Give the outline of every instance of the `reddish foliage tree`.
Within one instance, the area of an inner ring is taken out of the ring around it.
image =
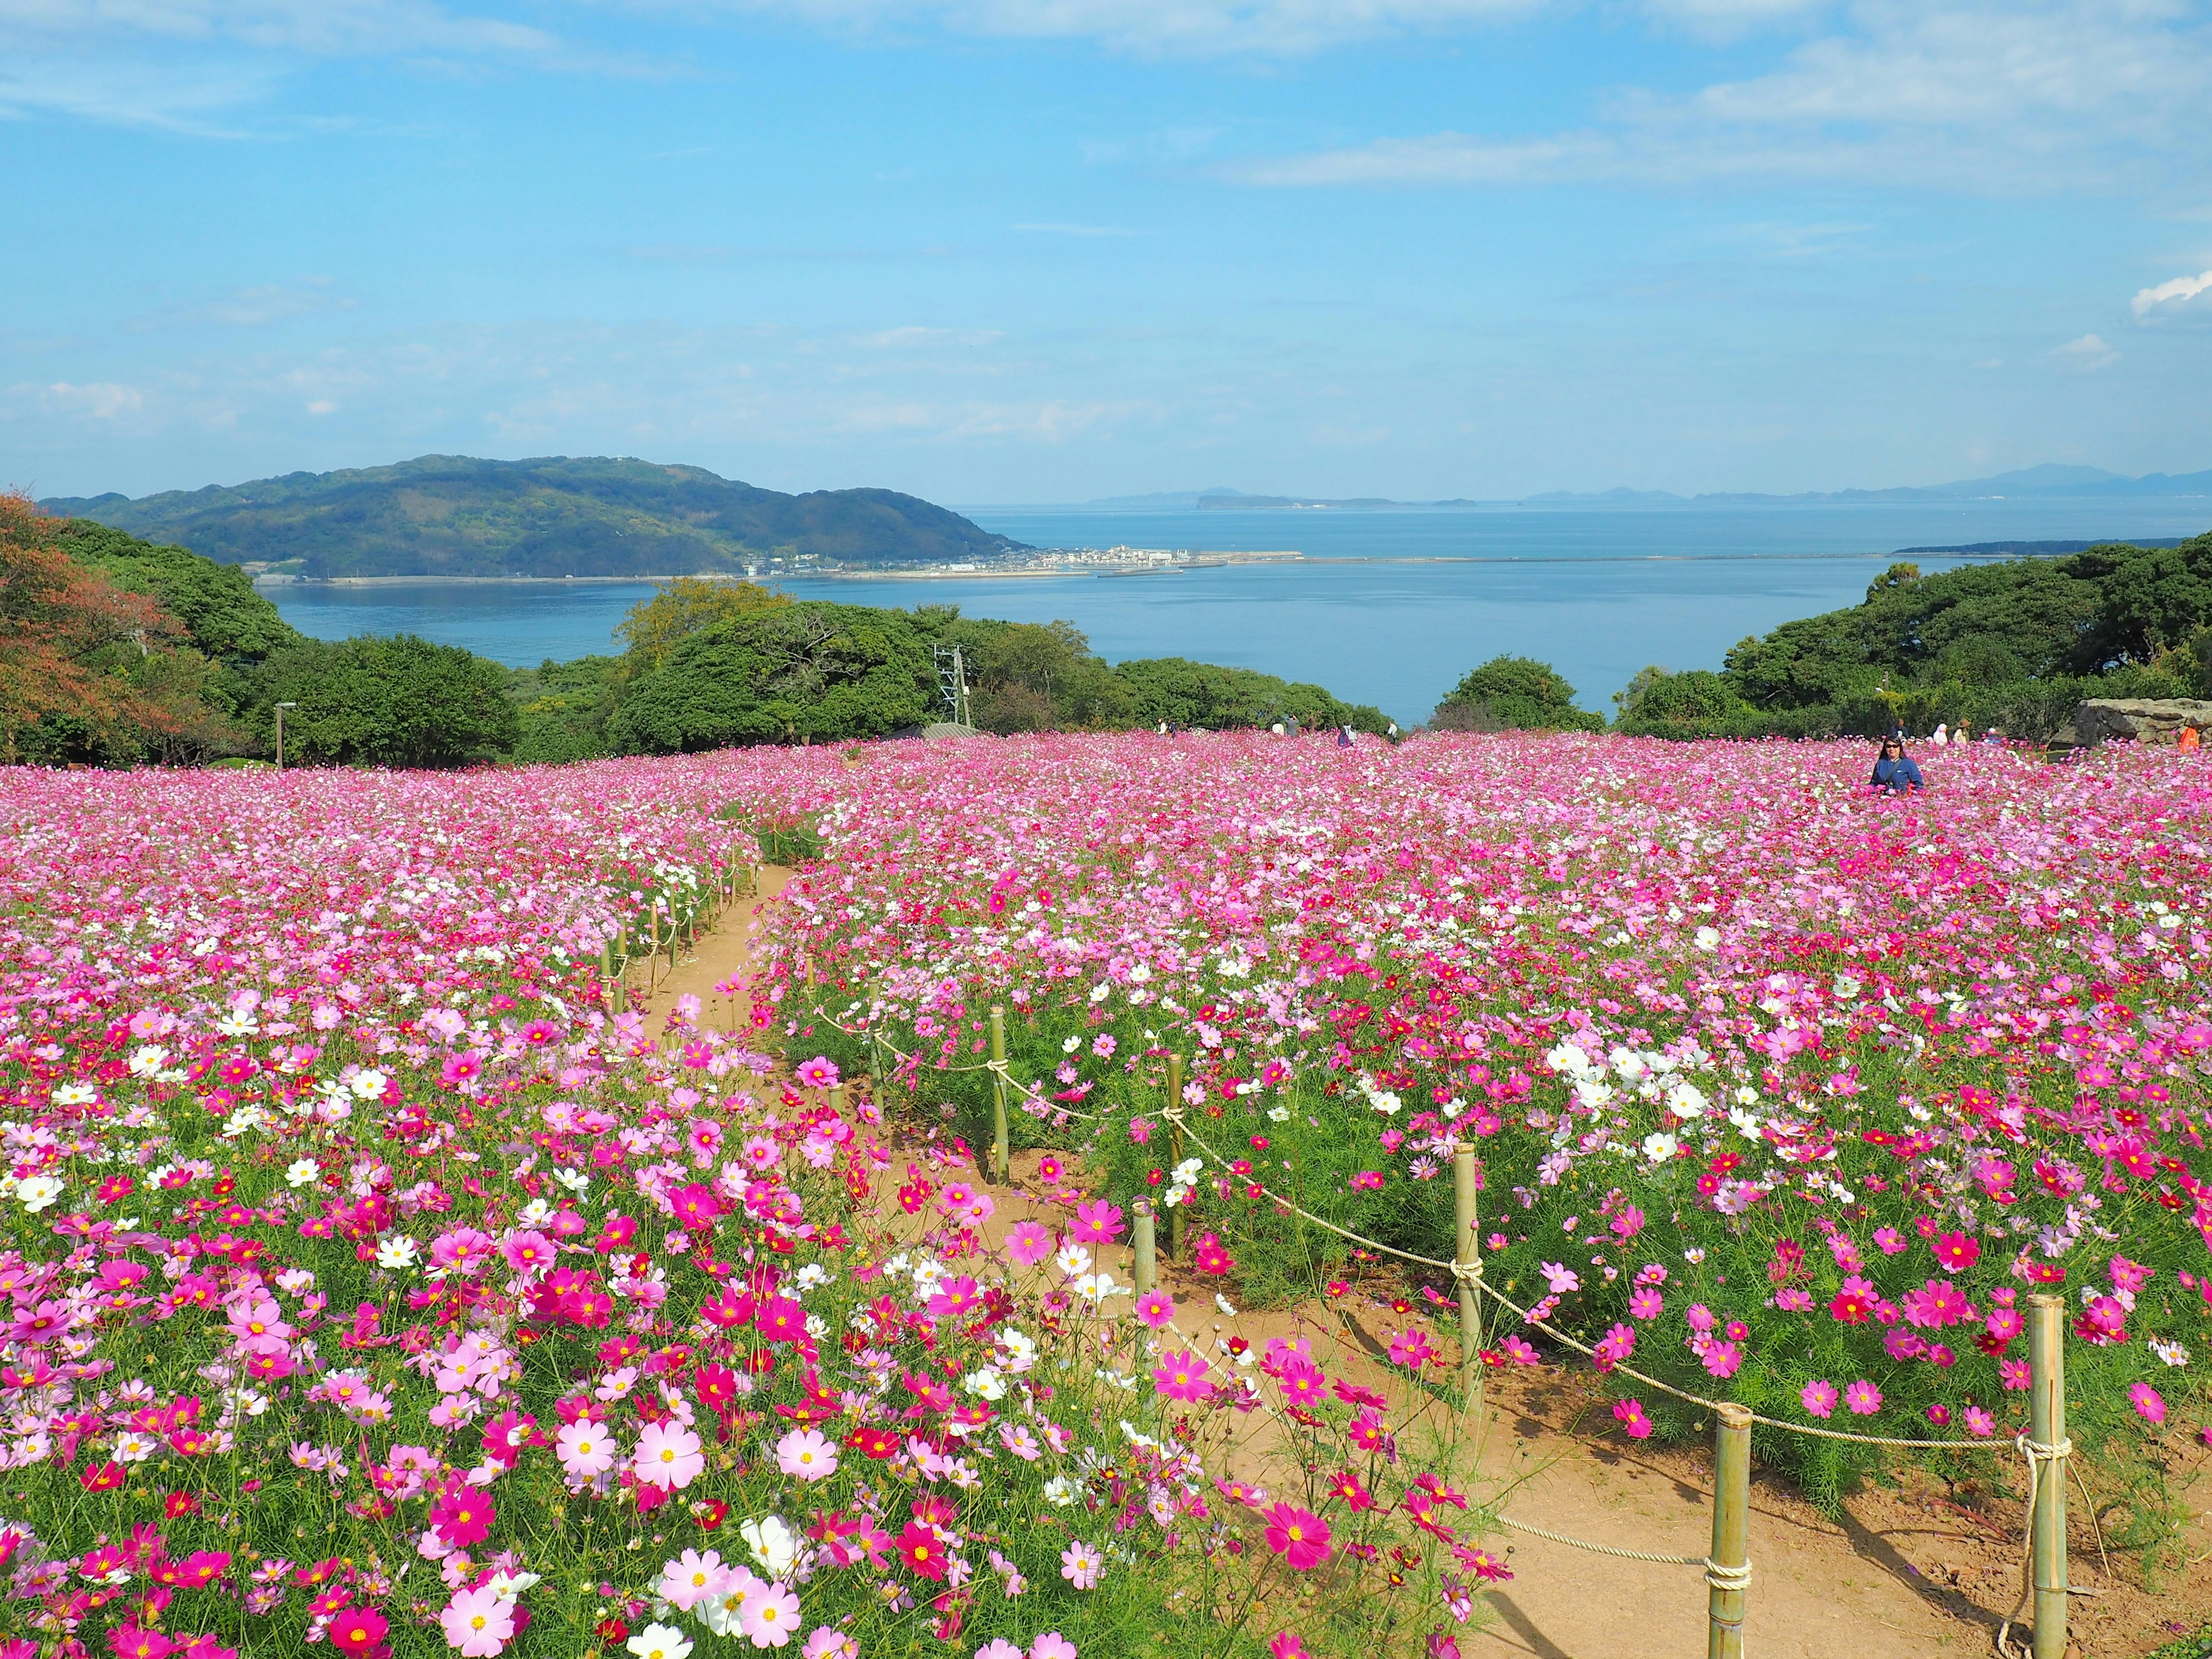
[[[171,698],[146,695],[113,661],[116,646],[136,647],[142,654],[182,635],[181,625],[151,598],[127,592],[69,558],[59,543],[60,521],[46,514],[21,491],[0,492],[0,728],[4,728],[4,759],[15,761],[17,732],[51,714],[72,714],[100,727],[126,724],[155,734],[171,731],[180,716]]]

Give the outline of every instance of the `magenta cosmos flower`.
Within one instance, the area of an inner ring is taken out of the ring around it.
[[[1175,1313],[1175,1304],[1172,1298],[1164,1292],[1153,1291],[1139,1297],[1133,1308],[1138,1320],[1148,1328],[1156,1329],[1164,1328],[1172,1322]]]
[[[1109,1243],[1117,1238],[1121,1229],[1123,1211],[1103,1199],[1078,1206],[1071,1237],[1087,1243]]]
[[[2147,1421],[2154,1425],[2163,1425],[2166,1420],[2167,1407],[2160,1393],[2148,1382],[2138,1382],[2131,1386],[2129,1391],[2130,1398],[2138,1413]]]
[[[1153,1371],[1157,1391],[1164,1397],[1181,1401],[1194,1401],[1203,1397],[1208,1388],[1204,1364],[1196,1355],[1188,1351],[1175,1351],[1162,1355],[1162,1362]]]
[[[1264,1512],[1268,1523],[1265,1535],[1270,1547],[1284,1557],[1291,1569],[1304,1571],[1319,1565],[1329,1554],[1331,1534],[1328,1525],[1310,1511],[1279,1502]]]
[[[1830,1381],[1820,1379],[1807,1383],[1801,1391],[1801,1401],[1808,1413],[1825,1419],[1830,1417],[1839,1401],[1839,1392]]]
[[[1860,1379],[1848,1385],[1843,1392],[1844,1402],[1851,1413],[1860,1415],[1873,1415],[1881,1409],[1883,1400],[1882,1393],[1870,1380]]]

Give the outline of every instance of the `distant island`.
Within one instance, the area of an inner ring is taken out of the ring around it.
[[[1686,496],[1672,492],[1620,488],[1596,493],[1552,491],[1515,499],[1479,500],[1462,497],[1419,502],[1374,497],[1340,498],[1255,495],[1218,486],[1196,491],[1101,498],[1082,504],[1089,508],[1109,511],[1176,511],[1331,510],[1356,512],[1494,510],[1510,507],[1644,508],[1798,506],[2013,499],[2071,500],[2212,495],[2212,470],[2182,475],[2155,473],[2133,478],[2091,466],[2046,464],[1987,477],[1926,486],[1778,495],[1736,492]]]
[[[131,499],[118,494],[45,500],[40,506],[54,515],[88,520],[266,576],[327,580],[355,578],[635,577],[711,574],[769,575],[829,568],[984,565],[1030,550],[949,510],[890,489],[852,489],[787,495],[726,479],[701,468],[610,458],[548,458],[507,462],[433,454],[390,466],[283,477]]]

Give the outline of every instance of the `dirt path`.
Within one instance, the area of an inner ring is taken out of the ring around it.
[[[1754,1474],[1747,1650],[1765,1659],[1907,1659],[1986,1654],[2019,1589],[2021,1503],[2001,1492],[1978,1510],[1954,1502],[1941,1478],[1910,1470],[1895,1486],[1869,1487],[1847,1499],[1838,1517],[1826,1517],[1782,1482]],[[1711,1454],[1704,1448],[1674,1450],[1627,1441],[1615,1432],[1607,1406],[1580,1373],[1509,1371],[1492,1377],[1479,1465],[1488,1486],[1517,1482],[1502,1510],[1518,1519],[1584,1540],[1656,1553],[1702,1555],[1711,1541]],[[1699,1571],[1599,1557],[1522,1533],[1498,1538],[1516,1576],[1492,1592],[1494,1616],[1486,1628],[1460,1632],[1465,1659],[1630,1659],[1701,1653],[1705,1646],[1705,1591]],[[2184,1567],[2154,1595],[2126,1583],[2072,1604],[2072,1652],[2085,1659],[2136,1659],[2212,1623],[2212,1510],[2203,1450],[2177,1451],[2174,1474],[2185,1512]],[[1163,1266],[1163,1287],[1176,1298],[1178,1329],[1206,1347],[1236,1336],[1261,1349],[1271,1337],[1307,1334],[1325,1367],[1404,1398],[1406,1382],[1373,1358],[1405,1321],[1359,1298],[1224,1316],[1213,1302],[1218,1284]],[[748,977],[791,871],[763,866],[758,896],[735,903],[673,972],[632,1004],[659,1014],[685,992],[701,997],[704,1024],[733,1030],[747,999],[716,994],[714,985]],[[1059,1222],[1033,1152],[1017,1153],[1010,1184],[965,1176],[999,1200],[989,1238],[1024,1218]],[[1273,1431],[1261,1430],[1235,1449],[1229,1474],[1266,1480],[1285,1477]],[[2104,1584],[2077,1492],[2071,1581],[2078,1587]],[[1101,1264],[1127,1283],[1134,1271],[1127,1248],[1101,1252]],[[1430,1326],[1440,1346],[1456,1346],[1454,1333]],[[2133,1562],[2116,1554],[2123,1580],[2136,1577]]]

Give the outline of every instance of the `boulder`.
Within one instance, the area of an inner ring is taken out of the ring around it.
[[[2118,739],[2171,745],[2184,726],[2212,729],[2212,701],[2189,699],[2092,699],[2079,702],[2067,723],[2055,736],[2054,742],[2075,746],[2094,746],[2106,740]]]

